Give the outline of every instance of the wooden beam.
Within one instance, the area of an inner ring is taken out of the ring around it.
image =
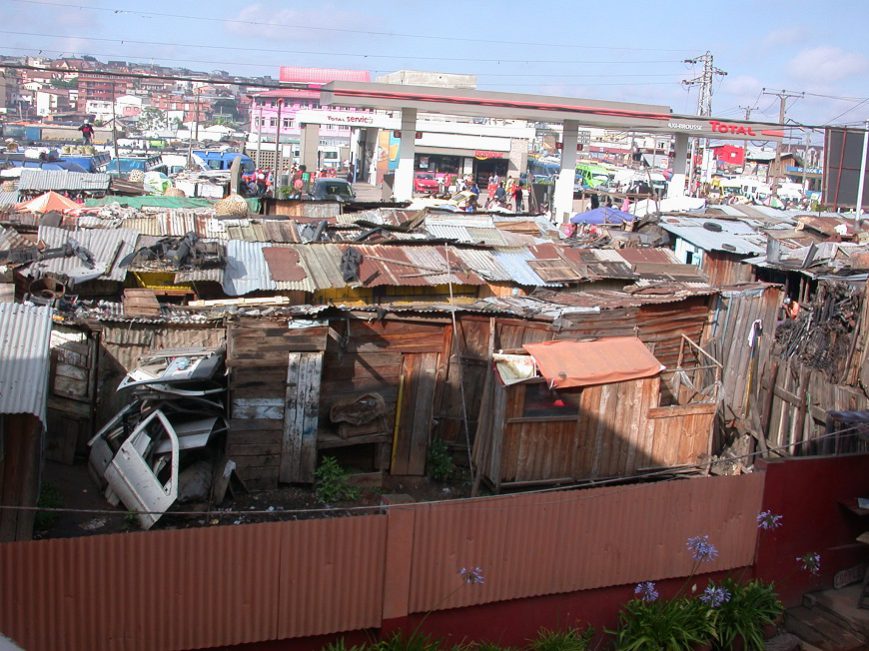
[[[318,419],[323,356],[323,352],[305,353],[294,353],[289,354],[279,481],[290,483],[313,483],[316,466]]]

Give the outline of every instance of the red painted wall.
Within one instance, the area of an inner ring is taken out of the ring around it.
[[[838,571],[852,566],[869,557],[869,547],[855,542],[856,537],[869,529],[869,517],[860,517],[844,508],[839,501],[860,496],[869,497],[869,455],[856,455],[847,457],[799,458],[786,461],[758,462],[758,468],[765,468],[766,477],[763,507],[783,516],[782,527],[772,532],[762,532],[755,567],[756,575],[765,580],[773,580],[785,605],[796,605],[804,592],[832,586],[833,575]],[[809,552],[818,552],[821,556],[821,573],[817,578],[800,569],[796,557]]]

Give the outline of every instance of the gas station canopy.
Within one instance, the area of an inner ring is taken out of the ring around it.
[[[377,83],[337,81],[324,85],[321,92],[321,104],[334,107],[347,106],[393,111],[412,108],[421,113],[427,113],[559,123],[569,120],[588,127],[686,135],[694,137],[737,140],[780,141],[784,134],[780,124],[675,115],[668,106],[472,90]]]

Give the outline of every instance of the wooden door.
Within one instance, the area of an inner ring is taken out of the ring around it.
[[[403,355],[392,452],[391,475],[424,475],[429,439],[431,431],[439,353],[416,353]]]
[[[323,352],[296,353],[289,353],[286,392],[286,397],[279,476],[280,482],[293,483],[313,483],[316,466],[318,421]]]

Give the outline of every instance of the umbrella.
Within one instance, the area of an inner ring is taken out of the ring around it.
[[[16,211],[28,211],[34,213],[44,214],[52,211],[61,212],[72,210],[77,210],[82,207],[73,201],[53,191],[50,191],[42,195],[26,202],[21,203],[16,206]]]
[[[570,218],[570,222],[574,224],[593,224],[597,225],[602,224],[619,223],[630,222],[634,220],[634,215],[614,208],[606,207],[601,207],[584,212],[576,214]]]

